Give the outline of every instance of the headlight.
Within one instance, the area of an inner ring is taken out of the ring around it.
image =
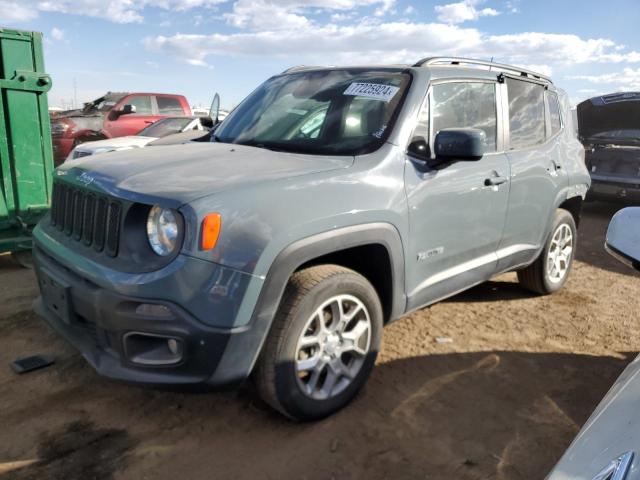
[[[170,209],[166,209],[156,205],[150,211],[147,222],[147,233],[150,245],[156,254],[163,256],[167,256],[173,253],[176,247],[178,238],[178,224],[175,212]]]
[[[64,135],[67,130],[69,129],[70,125],[66,123],[60,122],[54,122],[52,123],[51,124],[51,134],[56,136],[60,136]]]

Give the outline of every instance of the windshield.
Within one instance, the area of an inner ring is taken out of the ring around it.
[[[188,117],[179,117],[177,118],[168,118],[159,120],[144,129],[137,134],[139,136],[161,138],[168,135],[182,132],[193,119]]]
[[[212,141],[241,144],[283,151],[333,155],[354,155],[372,152],[381,146],[389,134],[411,78],[406,73],[352,69],[293,73],[271,78],[248,97],[223,122],[212,137]]]

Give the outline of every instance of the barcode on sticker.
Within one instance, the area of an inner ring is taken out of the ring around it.
[[[343,95],[360,96],[382,101],[389,102],[395,95],[399,91],[399,87],[389,85],[368,83],[353,83],[344,91]]]

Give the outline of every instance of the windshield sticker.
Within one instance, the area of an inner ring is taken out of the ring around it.
[[[385,124],[372,134],[373,136],[379,139],[381,139],[387,127],[387,125]]]
[[[305,115],[309,112],[306,110],[299,109],[291,108],[287,110],[287,113],[292,113],[301,116]]]
[[[343,95],[360,96],[382,101],[389,102],[395,95],[399,91],[399,87],[389,85],[368,83],[353,83],[344,91]]]

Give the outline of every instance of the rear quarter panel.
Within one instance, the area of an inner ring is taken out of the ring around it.
[[[569,184],[569,188],[567,194],[567,198],[579,196],[584,199],[591,184],[591,178],[585,163],[585,152],[583,147],[577,136],[577,129],[574,123],[574,116],[572,115],[571,108],[567,94],[562,90],[558,90],[558,94],[563,114],[563,121],[565,125],[561,140],[563,158],[562,163],[567,172]]]

